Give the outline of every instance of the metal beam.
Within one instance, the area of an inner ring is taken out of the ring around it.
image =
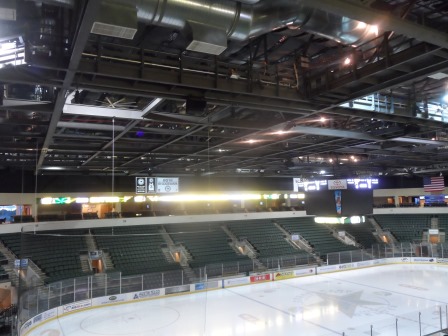
[[[77,33],[74,40],[71,56],[62,86],[57,95],[52,116],[45,139],[43,143],[42,148],[36,167],[36,172],[41,169],[43,163],[46,155],[52,142],[53,136],[57,128],[57,125],[62,115],[64,105],[67,92],[71,85],[80,62],[84,48],[89,37],[91,28],[101,5],[101,1],[89,0],[85,6]]]
[[[354,139],[359,140],[376,141],[384,141],[383,139],[359,132],[350,131],[334,129],[304,126],[294,126],[287,132],[298,133],[315,135],[333,137]]]
[[[90,106],[86,105],[70,104],[66,104],[63,108],[63,114],[82,115],[99,117],[112,118],[126,119],[139,120],[143,120],[143,112],[139,110],[124,109],[104,107]]]
[[[305,4],[311,7],[364,22],[373,25],[377,25],[380,30],[385,31],[392,31],[420,41],[425,41],[440,46],[444,48],[448,48],[448,34],[413,22],[401,19],[383,11],[377,10],[360,4],[353,1],[341,0],[302,0]]]
[[[94,159],[102,152],[114,144],[114,143],[125,135],[141,121],[139,120],[134,120],[130,122],[121,130],[121,132],[110,141],[104,145],[101,149],[94,154],[81,165],[85,166],[86,165]],[[147,115],[148,114],[160,104],[165,100],[160,98],[156,98],[148,104],[143,110],[143,115]]]
[[[123,131],[126,127],[117,125],[113,128],[112,125],[102,124],[97,123],[79,122],[72,122],[60,121],[56,124],[58,128],[81,129],[92,130],[107,131],[111,131],[115,128],[115,131]]]

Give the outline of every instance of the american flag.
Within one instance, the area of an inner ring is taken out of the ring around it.
[[[443,191],[445,187],[444,184],[444,179],[443,175],[438,177],[425,177],[423,178],[424,190],[426,192],[430,192]]]

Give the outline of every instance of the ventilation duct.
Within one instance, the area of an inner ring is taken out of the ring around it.
[[[16,21],[16,1],[14,0],[0,0],[0,20]]]
[[[188,49],[213,54],[220,54],[227,46],[227,39],[239,41],[244,41],[282,27],[291,26],[350,45],[358,45],[369,40],[374,37],[372,27],[361,22],[306,6],[303,0],[246,0],[242,1],[220,0],[193,0],[189,1],[181,0],[118,0],[110,1],[104,0],[105,7],[122,5],[123,11],[116,9],[109,14],[102,10],[102,18],[98,22],[115,26],[125,27],[131,30],[135,28],[134,19],[149,25],[158,25],[182,30],[187,29],[192,32],[193,40]],[[99,25],[92,32],[99,34],[129,38],[133,34],[112,32],[105,32],[103,29],[108,27]],[[55,3],[60,2],[61,5],[74,4],[74,0],[43,0],[43,2]],[[130,11],[129,7],[133,7],[136,12],[136,19],[134,13]],[[125,24],[118,24],[115,20],[121,20]]]
[[[112,2],[113,1],[107,2],[103,1],[99,12],[99,16],[92,26],[91,33],[127,39],[133,39],[137,30],[137,12],[135,6],[131,4]]]
[[[242,41],[264,34],[281,27],[292,26],[350,45],[360,44],[373,38],[371,26],[360,22],[305,6],[301,0],[278,0],[274,1],[261,0],[252,5],[253,1],[238,2],[225,0],[198,0],[192,1],[170,0],[137,0],[137,12],[138,20],[149,25],[157,25],[180,29],[190,29],[194,38],[188,49],[215,54],[219,54],[227,47],[227,39]]]

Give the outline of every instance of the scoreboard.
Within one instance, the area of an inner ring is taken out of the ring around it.
[[[136,177],[135,183],[136,185],[136,194],[141,194],[164,193],[175,193],[179,192],[179,178],[177,177],[174,178],[170,177]]]
[[[312,191],[335,190],[368,190],[377,188],[379,184],[378,178],[351,178],[347,179],[325,180],[311,180],[300,178],[293,178],[293,188],[294,192],[308,192]]]

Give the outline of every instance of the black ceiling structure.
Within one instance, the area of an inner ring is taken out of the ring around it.
[[[439,174],[448,170],[448,101],[443,100],[448,91],[448,2],[441,0],[244,0],[190,0],[102,0],[9,0],[0,2],[0,79],[3,89],[0,111],[0,168],[29,170],[41,174],[143,176],[206,176],[235,177],[252,176],[353,177]]]

